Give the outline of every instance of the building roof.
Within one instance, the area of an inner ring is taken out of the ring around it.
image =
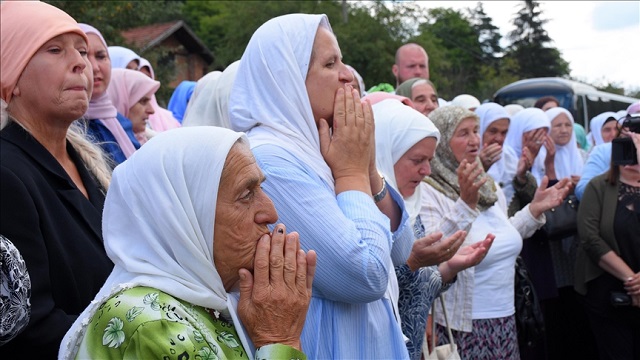
[[[188,26],[181,20],[171,22],[158,24],[154,24],[130,29],[122,31],[121,34],[126,42],[139,48],[141,52],[158,45],[173,34],[178,39],[189,52],[199,54],[209,64],[213,63],[214,56],[206,46]]]

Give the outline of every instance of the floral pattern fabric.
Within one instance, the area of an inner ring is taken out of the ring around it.
[[[24,261],[18,249],[6,238],[0,235],[0,346],[8,342],[18,334],[28,324],[30,317],[30,311],[31,281]]]
[[[442,281],[441,275],[436,266],[424,267],[415,272],[411,271],[407,264],[396,266],[395,269],[400,291],[398,303],[401,318],[403,334],[409,339],[406,344],[409,354],[411,360],[420,360],[422,351],[422,346],[425,334],[428,315],[433,301],[444,291],[451,285],[449,284],[444,285]],[[425,236],[425,229],[418,214],[414,224],[414,233],[416,240]]]
[[[135,287],[118,292],[100,306],[90,321],[76,359],[92,358],[109,359],[136,358],[141,359],[184,359],[193,358],[205,360],[230,359],[249,359],[232,324],[220,317],[218,312],[210,310],[181,301],[159,290],[146,287]],[[255,358],[266,359],[271,358],[306,359],[303,353],[284,345],[276,344],[257,348]]]

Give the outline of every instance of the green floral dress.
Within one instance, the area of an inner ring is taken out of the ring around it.
[[[213,317],[207,309],[184,302],[156,289],[145,287],[134,287],[117,293],[100,306],[89,323],[76,359],[197,359],[203,360],[226,359],[248,359],[233,325],[220,318]],[[257,349],[255,359],[307,359],[303,353],[286,345],[274,344]]]

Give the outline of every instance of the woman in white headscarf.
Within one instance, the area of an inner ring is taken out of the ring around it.
[[[224,72],[216,71],[210,72],[198,81],[191,99],[187,107],[183,121],[183,126],[190,126],[209,125],[230,128],[228,106],[232,88],[240,62],[236,61],[225,68]]]
[[[273,204],[260,187],[264,177],[256,164],[243,134],[220,128],[200,127],[162,133],[152,139],[129,159],[115,169],[105,205],[103,224],[105,247],[115,266],[96,298],[77,319],[62,341],[59,357],[64,359],[85,358],[195,358],[252,359],[256,347],[255,358],[303,358],[299,340],[311,292],[315,259],[313,252],[306,254],[300,250],[296,233],[286,235],[284,225],[278,225],[272,234],[266,226],[278,219]]]
[[[591,142],[592,147],[605,143],[609,143],[617,136],[618,124],[617,119],[619,118],[615,112],[609,111],[597,115],[590,120],[589,129],[589,133],[586,138]]]
[[[108,48],[109,56],[111,60],[112,64],[112,68],[116,69],[117,68],[136,70],[138,70],[141,61],[140,57],[137,53],[130,49],[125,47],[119,46],[109,46]]]
[[[479,122],[476,114],[459,106],[448,106],[434,110],[429,117],[441,133],[441,139],[432,162],[432,173],[422,184],[423,207],[420,213],[426,232],[441,231],[446,236],[457,230],[467,230],[466,244],[473,244],[484,240],[487,233],[495,234],[495,240],[481,264],[458,273],[457,280],[447,292],[445,299],[449,320],[462,359],[520,359],[516,332],[514,298],[514,277],[515,261],[522,247],[522,239],[528,237],[545,223],[544,211],[560,204],[567,191],[567,181],[560,182],[553,187],[546,188],[546,178],[536,192],[533,201],[512,217],[507,217],[507,207],[502,191],[484,172],[478,156],[480,139],[478,135]],[[445,323],[442,311],[436,303],[434,311],[441,343],[447,342]]]
[[[247,131],[256,160],[269,179],[263,187],[273,200],[282,222],[292,230],[300,233],[302,248],[316,250],[322,261],[315,278],[314,293],[302,337],[303,346],[310,358],[409,358],[397,317],[397,280],[392,265],[405,263],[412,246],[413,238],[401,196],[387,186],[375,167],[373,116],[369,105],[361,102],[359,94],[346,85],[353,80],[353,73],[341,62],[342,54],[325,15],[289,14],[269,20],[254,33],[241,59],[229,104],[230,122],[235,131]]]
[[[508,214],[512,215],[531,201],[537,187],[536,179],[528,171],[532,166],[534,158],[528,149],[524,150],[520,156],[516,156],[516,151],[504,143],[510,128],[511,117],[504,107],[496,103],[489,102],[481,105],[475,110],[480,119],[480,128],[481,148],[479,156],[485,170],[502,189],[509,209]]]
[[[416,240],[413,247],[429,246],[434,249],[443,235],[438,232],[426,236],[419,214],[422,203],[421,193],[418,188],[423,178],[430,174],[430,161],[433,157],[440,134],[438,130],[427,117],[396,99],[388,99],[372,105],[376,121],[376,159],[378,168],[387,180],[389,186],[399,191],[404,198]],[[428,315],[434,299],[447,289],[458,272],[479,263],[486,254],[493,240],[492,238],[472,246],[462,248],[450,259],[446,258],[437,265],[420,261],[414,256],[410,256],[406,264],[395,266],[400,292],[398,304],[404,335],[408,337],[407,346],[411,360],[417,360],[421,358],[425,333]],[[467,235],[463,230],[456,232],[453,236],[462,239]]]
[[[512,117],[506,139],[505,140],[505,145],[513,149],[515,154],[519,158],[527,148],[534,160],[530,168],[531,173],[536,179],[538,186],[541,178],[544,176],[544,158],[538,157],[540,150],[543,146],[552,146],[553,142],[548,135],[550,127],[550,122],[542,109],[534,108],[526,108]]]
[[[550,122],[550,137],[554,140],[555,150],[554,161],[555,179],[570,178],[575,185],[581,176],[584,163],[583,159],[576,144],[576,135],[573,129],[574,121],[573,117],[569,111],[561,107],[558,107],[549,109],[545,112]],[[545,158],[548,152],[546,148],[542,147],[538,156]],[[547,172],[547,176],[552,180],[553,178]]]

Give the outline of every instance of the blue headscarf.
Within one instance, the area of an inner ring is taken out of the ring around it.
[[[172,112],[174,117],[182,124],[183,117],[187,108],[187,105],[194,91],[197,82],[189,81],[185,80],[180,83],[176,88],[173,93],[169,101],[167,109]]]

